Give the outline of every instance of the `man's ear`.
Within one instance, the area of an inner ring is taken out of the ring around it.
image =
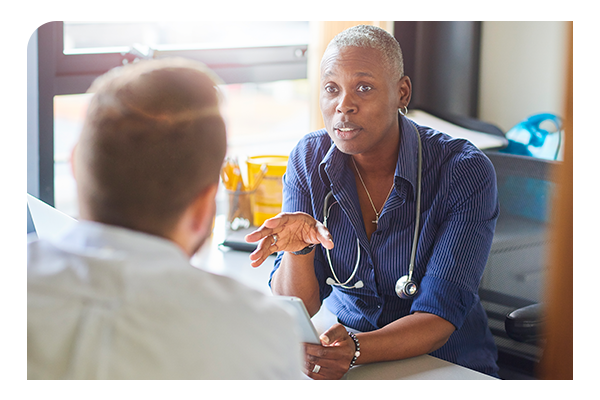
[[[212,225],[212,220],[214,217],[216,209],[215,199],[218,187],[218,183],[210,184],[210,185],[201,191],[194,201],[191,206],[191,212],[193,217],[191,222],[193,231],[197,232],[203,229],[209,229]]]
[[[191,257],[201,246],[210,235],[215,214],[216,208],[215,198],[218,186],[217,182],[211,184],[201,191],[189,205],[181,216],[173,229],[166,237],[177,244]]]
[[[71,152],[70,162],[71,166],[71,170],[73,178],[76,179],[75,170],[75,159],[78,142],[77,142],[73,148]]]

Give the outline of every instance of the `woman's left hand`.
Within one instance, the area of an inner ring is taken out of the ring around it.
[[[344,326],[340,324],[335,324],[328,330],[321,335],[321,345],[304,343],[305,359],[304,367],[305,369],[304,373],[312,379],[341,379],[348,370],[355,353],[355,344],[348,334]],[[319,372],[314,372],[316,368]]]

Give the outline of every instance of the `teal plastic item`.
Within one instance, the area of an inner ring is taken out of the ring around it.
[[[549,206],[551,198],[555,189],[555,185],[553,182],[530,177],[516,176],[508,176],[503,179],[499,179],[498,184],[498,195],[501,208],[500,212],[516,216],[523,217],[541,222],[548,222],[550,214]]]
[[[534,115],[519,123],[509,130],[505,136],[508,140],[508,146],[500,151],[506,153],[529,156],[543,159],[554,160],[559,160],[563,158],[560,153],[563,133],[562,128],[562,122],[559,116],[548,113],[542,113]]]

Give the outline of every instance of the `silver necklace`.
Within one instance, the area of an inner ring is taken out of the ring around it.
[[[392,186],[386,198],[383,203],[382,208],[380,212],[377,212],[377,210],[372,200],[369,192],[357,167],[357,166],[353,157],[352,156],[352,160],[355,168],[358,174],[360,180],[364,188],[369,200],[376,215],[376,219],[371,223],[378,224],[379,217],[380,213],[385,205],[394,187],[393,183]]]

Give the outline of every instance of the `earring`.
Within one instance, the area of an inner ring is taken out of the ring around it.
[[[403,116],[405,116],[409,113],[408,112],[407,106],[404,106],[404,111],[403,113],[402,109],[398,109],[399,113]]]

